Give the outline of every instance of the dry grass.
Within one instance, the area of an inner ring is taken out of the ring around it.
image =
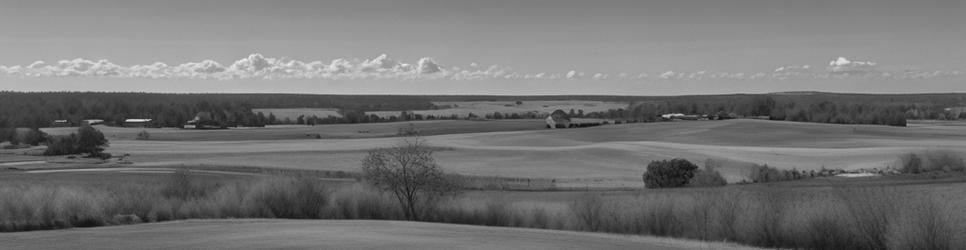
[[[954,236],[966,231],[961,212],[966,203],[956,190],[935,186],[824,187],[814,188],[751,185],[725,188],[689,188],[673,190],[621,192],[579,192],[531,193],[488,191],[448,198],[435,205],[426,207],[426,221],[478,225],[534,228],[660,236],[708,241],[725,241],[765,247],[821,249],[962,249],[966,244]],[[394,199],[363,184],[334,185],[326,186],[316,179],[272,177],[208,181],[184,169],[159,182],[134,182],[115,185],[104,185],[35,181],[6,181],[0,185],[0,231],[16,231],[126,224],[198,218],[288,218],[400,220],[405,217]],[[529,197],[545,197],[543,201]]]

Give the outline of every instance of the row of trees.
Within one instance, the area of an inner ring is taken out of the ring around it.
[[[632,104],[626,109],[611,110],[604,112],[587,113],[587,117],[650,122],[660,120],[659,115],[671,113],[700,114],[722,117],[765,117],[772,120],[780,120],[806,122],[849,124],[869,124],[899,126],[905,126],[907,119],[915,118],[910,110],[914,110],[915,106],[887,103],[867,103],[826,101],[814,102],[807,100],[803,100],[776,98],[769,96],[744,96],[734,99],[701,101],[700,99],[675,102],[668,101],[662,102],[645,102]]]
[[[36,146],[47,140],[47,134],[36,128],[23,129],[19,129],[13,126],[4,118],[0,118],[0,142],[9,142],[13,145],[27,145]]]
[[[571,116],[647,122],[658,120],[661,114],[676,113],[747,117],[756,116],[779,120],[852,124],[874,124],[904,126],[906,119],[955,119],[966,118],[966,94],[863,95],[859,94],[805,93],[785,93],[750,95],[660,96],[436,96],[336,95],[256,94],[167,94],[145,93],[51,92],[28,93],[0,91],[0,115],[15,127],[47,127],[55,120],[66,119],[74,123],[87,119],[103,119],[109,124],[121,124],[126,118],[153,118],[154,126],[180,127],[200,112],[210,112],[212,122],[222,127],[245,126],[263,126],[269,124],[295,123],[304,124],[356,123],[446,119],[462,119],[466,117],[419,115],[404,110],[428,110],[446,108],[432,103],[447,101],[514,101],[555,100],[578,100],[624,102],[631,103],[627,108],[584,113],[579,110],[569,112]],[[252,108],[333,108],[339,110],[341,117],[303,117],[301,122],[296,119],[276,119],[274,115],[252,112]],[[471,114],[471,118],[506,119],[521,119],[544,118],[537,113],[493,113]],[[366,111],[400,111],[400,115],[385,117],[366,115]]]

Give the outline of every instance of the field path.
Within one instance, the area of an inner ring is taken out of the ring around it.
[[[742,247],[723,244],[640,236],[630,236],[548,230],[394,221],[339,220],[291,220],[240,219],[236,220],[197,220],[77,229],[8,233],[0,234],[0,249],[669,249],[743,249]]]

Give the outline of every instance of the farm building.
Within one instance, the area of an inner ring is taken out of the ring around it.
[[[208,112],[198,112],[195,117],[191,120],[186,122],[183,128],[188,129],[220,129],[225,128],[211,118],[211,114]]]
[[[126,127],[150,127],[152,123],[152,119],[126,119],[124,122],[123,126]]]
[[[707,116],[697,115],[688,115],[680,113],[673,113],[669,114],[664,114],[660,117],[664,120],[696,120],[707,119]]]
[[[86,119],[82,121],[83,126],[84,125],[95,125],[104,123],[104,120],[100,119]]]
[[[54,120],[51,124],[52,127],[67,127],[71,125],[69,121],[67,120]]]

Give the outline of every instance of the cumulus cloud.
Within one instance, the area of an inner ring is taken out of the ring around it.
[[[213,60],[204,60],[170,65],[162,62],[140,65],[122,66],[106,60],[70,59],[50,63],[39,61],[24,65],[0,66],[0,75],[19,77],[100,77],[166,79],[213,79],[217,80],[246,79],[271,80],[276,79],[321,79],[350,80],[354,79],[427,80],[465,80],[488,79],[611,81],[699,81],[732,80],[778,81],[789,80],[859,79],[927,79],[945,77],[963,77],[963,71],[942,71],[913,69],[889,70],[872,61],[852,60],[842,57],[830,61],[826,67],[814,67],[810,65],[785,65],[761,72],[716,72],[703,70],[691,72],[661,71],[657,73],[619,73],[613,74],[602,72],[588,75],[578,69],[560,72],[519,73],[507,66],[493,65],[486,67],[473,62],[466,67],[448,67],[429,57],[424,57],[410,63],[394,59],[385,54],[366,59],[352,59],[340,58],[329,60],[302,61],[293,59],[268,57],[255,53],[226,65]]]
[[[860,75],[873,74],[877,72],[876,67],[877,63],[870,61],[851,61],[844,57],[838,57],[836,60],[830,61],[827,68],[828,72],[835,74],[846,75]]]
[[[27,65],[0,66],[0,74],[11,76],[32,77],[105,77],[167,79],[216,79],[220,80],[239,79],[397,79],[401,80],[414,79],[449,79],[458,80],[495,78],[522,79],[526,75],[513,72],[509,67],[494,65],[483,69],[476,62],[465,69],[457,67],[446,67],[429,57],[421,58],[412,64],[393,59],[385,54],[369,59],[352,59],[338,58],[327,62],[315,61],[308,62],[290,59],[267,57],[255,52],[228,65],[212,60],[204,60],[170,65],[160,62],[142,65],[121,66],[106,60],[94,61],[80,58],[76,59],[59,61],[55,64],[49,64],[43,61],[37,61]],[[544,74],[536,78],[550,78],[552,74]]]
[[[439,73],[442,71],[441,68],[432,58],[425,57],[418,60],[418,72],[421,74],[430,74]]]
[[[578,73],[574,70],[572,70],[565,74],[567,79],[572,79],[576,78]]]

